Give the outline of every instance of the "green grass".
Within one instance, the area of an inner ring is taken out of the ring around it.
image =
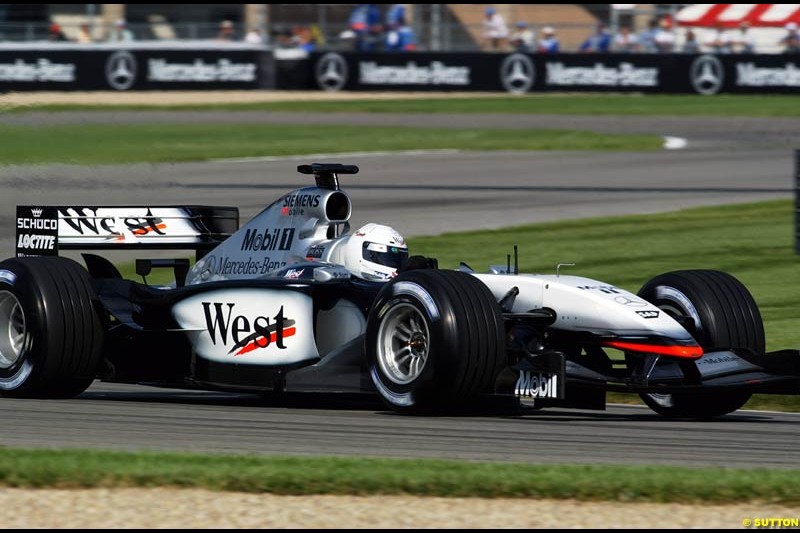
[[[371,495],[388,494],[452,497],[512,497],[643,502],[718,503],[749,502],[788,504],[800,503],[800,475],[795,471],[704,468],[550,465],[358,458],[293,457],[267,457],[165,453],[134,453],[72,450],[66,451],[6,449],[0,455],[0,485],[9,487],[36,488],[148,487],[161,486],[290,495],[327,494]]]
[[[556,263],[577,263],[561,272],[598,279],[635,292],[649,279],[666,271],[697,268],[723,270],[735,275],[749,288],[760,308],[764,320],[768,350],[800,349],[800,256],[794,255],[793,228],[793,206],[789,200],[763,203],[694,209],[662,214],[605,218],[549,223],[498,230],[445,234],[441,236],[411,238],[409,246],[413,253],[438,257],[443,268],[455,268],[463,260],[480,272],[490,264],[504,264],[515,243],[519,245],[520,270],[524,272],[555,273]],[[800,411],[800,396],[756,395],[745,408],[792,411]],[[639,403],[637,396],[612,394],[608,401]]]
[[[719,95],[707,97],[697,95],[585,94],[537,94],[521,96],[459,97],[436,99],[360,100],[346,101],[305,101],[299,96],[297,101],[260,103],[237,103],[164,106],[132,105],[47,105],[6,108],[5,112],[99,110],[137,110],[148,109],[171,110],[281,111],[298,112],[346,112],[445,113],[577,114],[602,115],[737,116],[780,117],[800,117],[797,95]]]
[[[0,125],[0,164],[37,164],[41,163],[110,164],[141,162],[172,162],[255,156],[276,156],[317,153],[423,149],[497,150],[658,150],[663,142],[660,137],[651,135],[613,135],[567,130],[448,129],[347,126],[247,125],[238,124],[146,125],[88,125],[32,127]]]
[[[730,272],[744,282],[754,295],[765,319],[770,348],[793,346],[800,347],[800,258],[794,254],[792,205],[789,200],[762,203],[691,209],[662,214],[586,219],[473,232],[455,233],[409,239],[412,253],[436,256],[443,267],[454,268],[463,260],[480,272],[490,264],[504,264],[515,243],[519,246],[520,271],[555,274],[556,263],[576,263],[575,267],[566,268],[561,272],[602,280],[635,292],[649,279],[666,271],[691,268],[710,268]]]

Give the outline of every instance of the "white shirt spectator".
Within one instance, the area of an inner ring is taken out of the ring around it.
[[[704,43],[711,53],[727,54],[731,52],[731,41],[726,31],[722,29],[716,29],[709,36]]]
[[[485,11],[485,17],[483,21],[484,35],[487,40],[491,48],[499,48],[501,45],[501,41],[505,39],[509,36],[509,31],[503,18],[493,7],[487,7]]]
[[[674,51],[676,38],[674,32],[669,28],[663,28],[657,32],[654,39],[658,52],[663,53],[670,53]]]
[[[747,27],[741,27],[740,31],[731,39],[732,51],[739,53],[743,53],[747,54],[756,53],[756,44],[755,39],[751,33],[749,32]]]
[[[259,30],[255,28],[253,28],[246,34],[245,38],[245,42],[249,44],[263,44],[263,39]]]
[[[625,52],[634,52],[638,50],[639,40],[637,36],[629,31],[626,27],[618,33],[614,39],[614,51]]]

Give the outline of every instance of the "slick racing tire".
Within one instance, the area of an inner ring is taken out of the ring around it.
[[[710,270],[687,270],[667,273],[656,277],[643,286],[638,295],[673,316],[684,316],[692,319],[688,328],[695,339],[706,352],[718,350],[742,348],[763,354],[765,350],[765,337],[762,319],[754,299],[743,284],[727,273]],[[680,418],[708,419],[730,413],[742,407],[751,398],[751,391],[737,389],[705,393],[693,392],[666,394],[644,393],[640,395],[643,400],[653,411],[667,417]]]
[[[504,326],[500,308],[489,289],[475,277],[462,272],[435,270],[417,270],[404,273],[388,283],[380,292],[369,314],[365,341],[370,377],[378,393],[386,404],[396,411],[412,413],[424,413],[452,411],[480,393],[492,392],[498,375],[506,365]]]
[[[101,359],[103,332],[101,321],[93,302],[96,298],[87,273],[80,265],[69,259],[58,257],[12,258],[0,263],[0,395],[10,397],[62,398],[75,396],[83,392],[92,382]]]

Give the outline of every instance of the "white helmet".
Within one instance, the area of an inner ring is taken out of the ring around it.
[[[355,277],[376,281],[387,281],[396,276],[398,268],[404,265],[408,257],[408,249],[403,237],[391,227],[370,223],[358,230],[348,238],[344,251],[344,265]]]

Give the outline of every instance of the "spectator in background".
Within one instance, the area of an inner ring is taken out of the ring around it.
[[[391,28],[393,25],[396,26],[400,24],[405,24],[406,18],[405,8],[405,4],[391,4],[386,14],[385,23],[387,28]]]
[[[660,28],[655,36],[655,42],[656,48],[659,53],[670,53],[674,51],[676,38],[672,28],[672,24],[670,19],[665,18],[660,21]]]
[[[596,27],[595,32],[586,39],[581,45],[579,49],[582,52],[601,53],[605,53],[609,51],[611,44],[611,38],[604,24],[598,24]]]
[[[717,54],[727,54],[731,52],[731,41],[727,33],[722,25],[718,24],[713,31],[710,36],[706,39],[705,44],[709,52]]]
[[[688,29],[685,36],[685,40],[682,46],[681,52],[688,54],[696,54],[700,53],[700,46],[697,40],[696,35],[692,29]]]
[[[249,30],[245,37],[244,41],[249,44],[264,44],[262,35],[259,29],[254,27]]]
[[[76,42],[82,44],[89,44],[93,42],[90,32],[89,25],[85,23],[80,25],[77,37]]]
[[[504,47],[504,42],[508,37],[509,31],[503,18],[494,7],[487,7],[485,10],[485,18],[483,22],[484,36],[490,49],[497,50]]]
[[[616,52],[629,53],[637,52],[639,48],[639,45],[637,36],[631,32],[629,26],[622,26],[615,38],[613,47]]]
[[[538,44],[538,52],[551,54],[558,53],[560,44],[555,34],[554,28],[547,26],[541,30],[543,37]]]
[[[109,42],[131,42],[135,40],[134,34],[131,30],[127,28],[126,21],[123,19],[118,19],[115,24],[110,33],[109,38]]]
[[[348,22],[350,29],[355,35],[355,50],[363,52],[372,52],[378,50],[378,45],[381,39],[382,28],[380,7],[376,4],[359,4],[353,10],[350,15]]]
[[[793,54],[800,53],[800,35],[798,32],[798,24],[791,22],[785,26],[787,33],[785,37],[780,42],[784,47],[784,53]]]
[[[639,39],[642,51],[646,53],[654,53],[658,52],[655,39],[658,32],[658,21],[655,19],[651,19],[648,23],[648,27],[640,33]]]
[[[732,51],[736,53],[751,54],[755,53],[755,40],[753,36],[749,31],[749,23],[745,21],[740,24],[739,29],[739,33],[733,37],[731,41],[732,47]]]
[[[291,40],[294,47],[301,49],[307,52],[312,52],[316,49],[317,45],[316,39],[311,28],[306,26],[296,26],[292,28],[292,36]]]
[[[535,37],[534,33],[526,22],[521,21],[516,23],[516,30],[511,35],[509,39],[509,43],[514,50],[520,52],[532,52],[535,48]]]
[[[233,22],[229,20],[225,20],[220,23],[220,28],[217,35],[217,40],[222,41],[234,41],[235,37],[235,31]]]
[[[414,30],[406,22],[404,18],[394,19],[389,25],[389,29],[386,34],[384,45],[386,51],[398,52],[405,51],[412,51],[416,50],[416,36]]]
[[[69,40],[64,34],[61,28],[58,24],[53,22],[50,25],[48,29],[48,40],[52,42],[60,42]]]

